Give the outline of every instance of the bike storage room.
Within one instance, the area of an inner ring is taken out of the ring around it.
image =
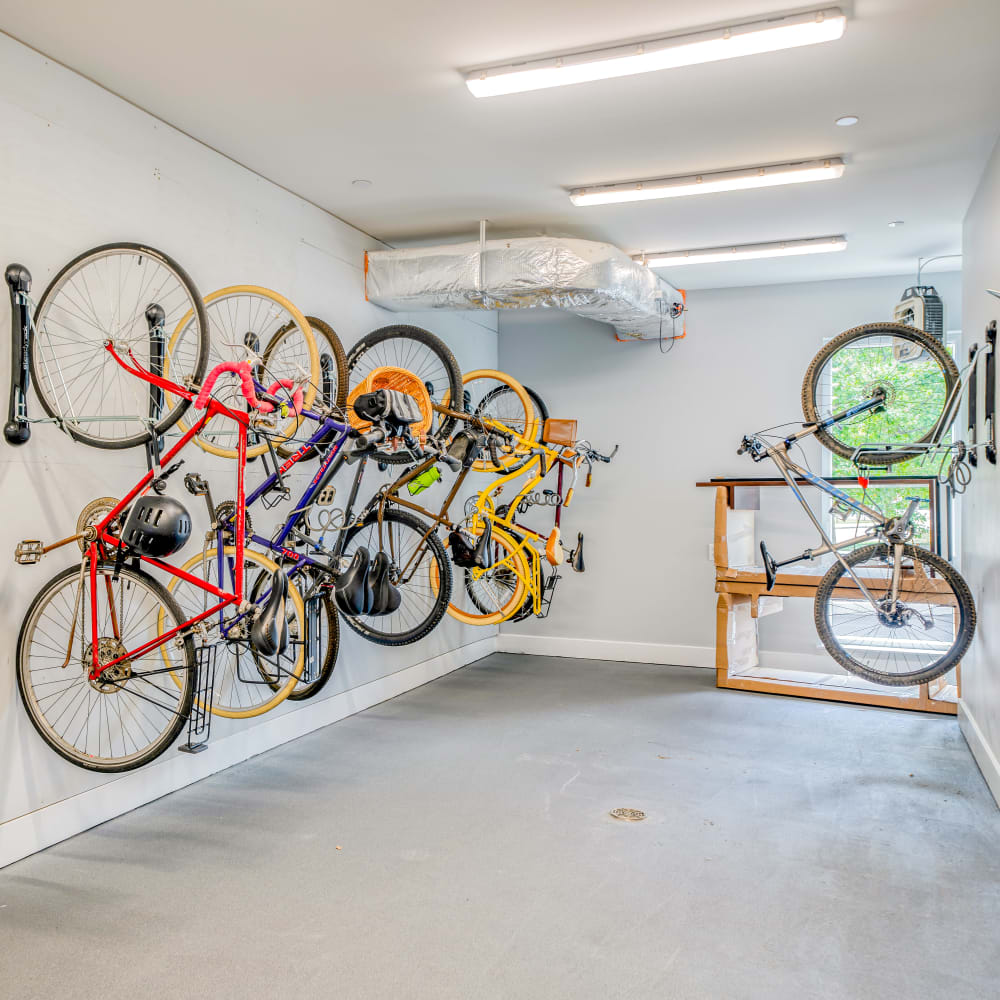
[[[144,3],[0,0],[0,327],[7,399],[0,462],[0,997],[21,1000],[320,998],[383,1000],[992,1000],[1000,997],[1000,578],[997,325],[1000,318],[1000,1],[860,0],[822,7],[753,0],[475,5],[443,0],[366,7],[318,0]]]

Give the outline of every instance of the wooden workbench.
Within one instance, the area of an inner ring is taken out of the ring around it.
[[[831,673],[761,668],[759,663],[757,621],[763,616],[782,612],[785,598],[815,599],[817,586],[826,568],[807,564],[793,572],[778,572],[773,589],[769,593],[755,542],[755,517],[760,505],[760,487],[785,487],[783,479],[771,480],[715,480],[696,484],[715,490],[714,540],[715,588],[717,596],[716,643],[716,674],[718,687],[956,715],[960,680],[958,667],[950,683],[947,676],[931,683],[904,688],[881,687],[844,672],[830,657]],[[848,597],[858,589],[853,582],[837,590],[838,595]],[[936,519],[931,511],[932,530]],[[943,603],[950,599],[942,592]]]

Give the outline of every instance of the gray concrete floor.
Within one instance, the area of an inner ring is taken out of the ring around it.
[[[952,719],[714,690],[710,671],[499,654],[415,691],[222,773],[0,872],[0,995],[20,998],[244,998],[617,998],[796,998],[994,999],[1000,992],[1000,816]],[[617,805],[644,809],[649,819],[629,825],[607,817]]]

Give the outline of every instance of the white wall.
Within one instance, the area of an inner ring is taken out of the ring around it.
[[[108,241],[144,241],[178,258],[204,294],[227,284],[254,283],[280,290],[307,313],[326,318],[348,347],[368,330],[396,321],[423,325],[445,337],[464,369],[496,365],[496,330],[493,316],[394,316],[364,302],[361,252],[377,242],[0,34],[0,188],[3,192],[0,267],[16,260],[32,270],[36,299],[58,267],[83,250]],[[6,554],[0,616],[0,864],[284,740],[385,698],[492,650],[494,630],[464,629],[448,617],[430,637],[412,646],[390,649],[369,644],[344,627],[337,671],[321,697],[248,722],[216,721],[210,750],[194,758],[171,751],[142,772],[111,779],[90,774],[61,760],[38,739],[18,701],[13,656],[20,623],[30,600],[43,583],[72,562],[73,549],[61,549],[35,567],[14,567],[11,557],[16,540],[28,537],[52,540],[68,535],[82,506],[97,495],[122,494],[145,470],[142,451],[108,452],[77,445],[50,425],[36,425],[30,443],[17,449],[0,442],[0,487],[3,499],[0,552]],[[217,500],[230,495],[233,467],[217,462],[211,475]],[[189,469],[213,467],[195,448],[186,456]],[[5,338],[10,327],[8,298],[3,293],[0,322]],[[10,350],[0,349],[2,384],[8,384]],[[248,478],[254,484],[260,474],[258,462]],[[290,485],[301,487],[307,479],[300,473]],[[181,492],[196,517],[201,511]]]
[[[587,573],[583,578],[567,572],[548,619],[504,624],[500,634],[546,637],[543,649],[574,655],[577,644],[552,640],[581,638],[609,643],[635,659],[714,666],[715,595],[713,566],[707,556],[713,532],[714,492],[694,485],[715,476],[776,476],[772,464],[756,465],[735,452],[744,433],[801,418],[800,387],[807,365],[825,339],[863,322],[888,318],[912,276],[902,276],[690,292],[687,337],[662,357],[655,342],[616,343],[608,327],[557,312],[503,312],[500,316],[500,366],[541,393],[552,415],[578,418],[580,434],[602,451],[621,443],[614,467],[598,466],[591,490],[582,490],[565,516],[564,537],[574,540],[577,529],[586,532]],[[785,611],[759,622],[763,665],[817,669],[807,658],[821,653],[809,602],[785,601]],[[814,530],[786,490],[763,490],[757,531],[779,559],[817,543]],[[948,327],[961,328],[960,278],[957,272],[928,275],[946,301]],[[821,448],[806,446],[812,468],[822,471]],[[834,662],[824,655],[825,669],[835,670]],[[613,646],[595,646],[607,656]]]
[[[1000,631],[996,620],[1000,610],[1000,520],[997,513],[1000,496],[1000,471],[982,458],[963,505],[963,569],[977,603],[978,627],[974,645],[962,663],[963,690],[959,716],[964,732],[996,799],[1000,802]],[[973,342],[983,343],[986,323],[1000,318],[1000,301],[987,295],[984,289],[1000,287],[1000,146],[994,150],[965,219],[963,233],[963,298],[965,318],[964,342],[967,349]],[[981,388],[979,395],[981,414],[984,394]]]

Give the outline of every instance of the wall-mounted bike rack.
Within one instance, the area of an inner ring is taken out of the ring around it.
[[[997,447],[995,402],[996,390],[996,359],[997,321],[993,320],[987,327],[985,333],[986,339],[990,347],[986,357],[985,388],[984,396],[985,410],[985,425],[987,436],[985,452],[987,458],[993,466],[997,464]]]
[[[992,464],[997,465],[996,415],[995,408],[996,384],[996,357],[997,321],[993,320],[985,329],[986,343],[980,353],[979,343],[973,343],[969,349],[968,362],[972,367],[968,379],[967,425],[968,449],[966,460],[971,467],[978,467],[978,447],[980,443],[978,435],[978,357],[981,352],[985,357],[984,417],[986,436],[984,447],[986,458]]]
[[[199,643],[195,648],[195,690],[190,713],[188,717],[187,741],[178,747],[179,751],[192,754],[199,753],[206,749],[210,738],[215,678],[217,644]]]
[[[27,268],[20,264],[12,263],[6,269],[5,274],[11,302],[12,332],[12,359],[8,419],[4,429],[4,436],[9,444],[22,445],[29,440],[31,431],[27,415],[27,399],[30,382],[30,347],[31,325],[29,293],[31,284],[31,275]]]

